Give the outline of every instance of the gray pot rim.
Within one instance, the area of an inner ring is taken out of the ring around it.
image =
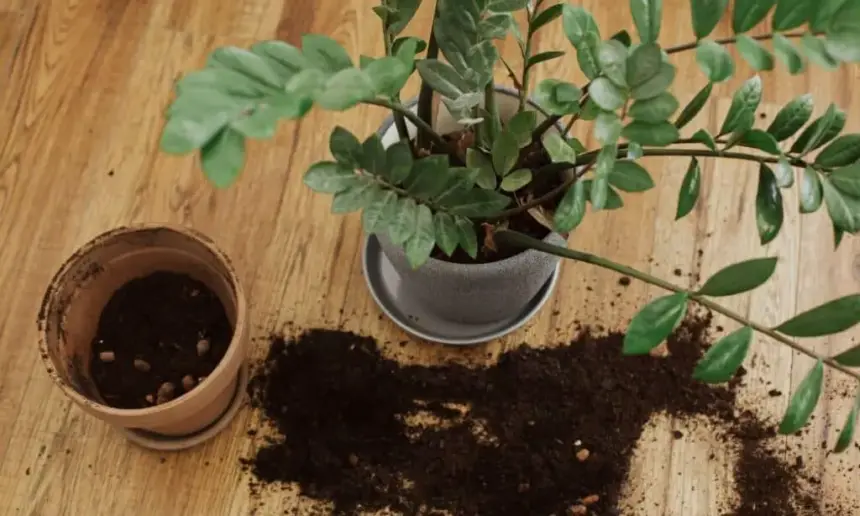
[[[531,257],[542,252],[532,249],[528,249],[510,257],[499,261],[476,264],[463,264],[441,260],[431,257],[422,267],[432,266],[436,270],[455,272],[462,272],[463,268],[468,268],[469,272],[483,276],[497,275],[503,269],[507,270],[512,267],[524,266],[529,262]],[[391,113],[383,122],[376,133],[381,137],[389,131],[394,122],[394,118]],[[512,88],[496,84],[495,91],[514,97],[518,97],[518,92]],[[553,231],[542,240],[550,244],[561,239],[567,241],[566,237]],[[527,103],[542,114],[549,117],[548,113],[530,98]],[[406,108],[411,108],[418,103],[417,95],[404,104]],[[563,127],[557,122],[556,127],[563,134]],[[387,238],[387,235],[377,235],[378,237]]]

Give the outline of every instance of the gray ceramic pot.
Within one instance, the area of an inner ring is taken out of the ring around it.
[[[559,258],[539,251],[528,250],[502,261],[484,264],[458,264],[430,258],[423,266],[416,270],[412,269],[402,248],[392,244],[387,235],[378,235],[383,252],[399,274],[404,288],[429,311],[444,319],[465,324],[483,324],[509,320],[522,315],[527,306],[549,279],[558,263]],[[497,104],[502,118],[511,117],[516,111],[518,103],[514,92],[510,89],[498,87]],[[457,124],[441,104],[434,126],[443,133],[452,132],[458,128]],[[393,126],[393,119],[388,118],[378,132],[387,147],[397,141],[396,130]],[[565,246],[567,241],[560,235],[552,233],[543,240],[550,243]],[[413,110],[417,100],[413,100],[408,106]],[[538,111],[538,121],[545,119],[544,115]],[[531,104],[532,110],[538,108]]]

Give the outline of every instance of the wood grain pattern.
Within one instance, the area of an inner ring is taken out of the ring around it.
[[[380,315],[365,289],[359,261],[362,238],[359,217],[329,215],[330,198],[311,194],[299,181],[308,164],[326,157],[328,132],[337,123],[361,135],[372,132],[388,113],[365,106],[343,115],[316,111],[299,123],[285,124],[272,141],[252,144],[244,175],[235,187],[220,192],[205,182],[195,161],[164,156],[156,150],[162,119],[176,77],[203,62],[208,51],[218,46],[278,37],[296,44],[305,32],[325,32],[344,44],[353,56],[381,53],[381,39],[371,0],[299,2],[295,0],[0,0],[0,242],[0,281],[6,292],[0,303],[0,515],[248,514],[260,501],[252,499],[236,460],[251,453],[252,442],[243,429],[258,415],[244,409],[228,430],[203,447],[176,454],[154,454],[134,447],[107,426],[79,411],[54,388],[37,358],[35,316],[42,292],[57,266],[80,244],[110,227],[142,220],[185,223],[212,236],[233,258],[251,302],[253,331],[260,336],[291,323],[297,328],[341,325],[388,342],[410,341],[405,348],[386,346],[388,355],[424,364],[480,361],[525,342],[537,346],[568,340],[575,320],[615,327],[625,324],[642,302],[660,292],[634,282],[618,300],[615,275],[577,263],[565,264],[556,296],[539,317],[518,333],[476,349],[458,351],[413,341]],[[755,228],[753,204],[758,171],[753,164],[703,160],[705,201],[687,219],[673,223],[677,190],[687,166],[684,160],[650,159],[647,164],[659,186],[646,194],[625,196],[625,210],[591,215],[570,244],[669,278],[677,267],[692,274],[681,279],[693,285],[696,274],[706,276],[735,260],[778,255],[781,263],[774,279],[755,293],[726,300],[728,305],[767,324],[860,288],[859,245],[850,238],[834,253],[830,225],[824,213],[798,217],[795,191],[785,196],[786,225],[774,243],[761,248]],[[628,484],[629,500],[646,500],[649,514],[695,516],[716,514],[721,503],[733,497],[732,455],[712,442],[706,427],[657,416],[645,433]],[[830,447],[850,405],[853,385],[834,375],[827,375],[827,394],[807,432],[776,443],[804,451],[806,473],[821,477],[821,499],[860,503],[848,469],[860,466],[860,453],[854,447],[843,456],[828,455],[820,446],[825,439]],[[860,67],[848,67],[831,74],[814,69],[793,79],[782,69],[765,76],[765,119],[772,119],[779,106],[807,90],[815,94],[817,114],[832,100],[849,113],[860,113]],[[743,406],[776,420],[788,398],[767,396],[769,388],[788,393],[803,377],[811,362],[757,336],[748,387],[742,393]],[[691,41],[689,2],[666,0],[663,44],[670,45]],[[714,90],[717,100],[693,124],[716,130],[734,89],[752,72],[741,64],[735,78]],[[686,102],[705,84],[688,53],[675,60],[680,66],[675,93]],[[607,34],[630,27],[629,18],[600,0],[584,0]],[[582,82],[582,76],[568,60],[541,64],[534,74],[535,82],[552,75]],[[311,504],[287,490],[266,496],[263,514]],[[540,33],[539,49],[570,48],[558,23]],[[837,351],[850,345],[860,332],[812,341],[819,351]],[[425,4],[407,33],[425,35],[432,14]],[[502,52],[519,67],[513,43],[505,42]],[[671,429],[690,429],[683,441],[670,438]],[[418,83],[413,77],[403,96],[416,95]],[[586,129],[575,129],[589,146],[595,143]],[[860,130],[860,118],[849,115],[849,129]],[[822,505],[822,514],[837,516],[840,510]],[[256,359],[266,352],[260,344],[251,351]],[[729,332],[736,326],[718,318]],[[728,33],[726,19],[717,32]]]

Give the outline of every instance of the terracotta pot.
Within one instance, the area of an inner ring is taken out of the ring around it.
[[[169,441],[190,439],[195,445],[202,440],[198,437],[226,414],[228,408],[242,393],[238,393],[240,372],[245,359],[247,332],[246,300],[228,258],[206,237],[187,228],[145,225],[112,230],[97,237],[85,245],[63,264],[46,290],[38,320],[40,339],[39,348],[49,374],[66,395],[87,412],[116,427]],[[218,296],[234,329],[233,337],[224,357],[213,372],[192,391],[167,403],[142,409],[118,409],[105,404],[90,376],[91,345],[102,310],[115,291],[130,280],[150,274],[157,271],[184,273],[204,283]],[[162,449],[186,447],[181,445],[154,446]],[[217,425],[221,430],[227,423]],[[215,434],[207,432],[206,439]]]

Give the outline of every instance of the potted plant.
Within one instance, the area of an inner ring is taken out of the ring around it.
[[[249,374],[244,361],[247,336],[246,307],[243,292],[227,258],[208,238],[186,228],[158,225],[143,225],[112,230],[86,243],[63,264],[47,288],[39,315],[40,351],[50,376],[72,400],[88,412],[125,432],[132,441],[150,448],[165,450],[186,448],[201,443],[221,431],[238,411]]]
[[[403,274],[413,278],[408,287],[427,290],[440,303],[459,307],[461,292],[485,289],[478,279],[490,265],[529,256],[489,280],[505,293],[502,303],[521,306],[552,270],[550,255],[595,264],[666,289],[672,293],[648,303],[632,319],[625,340],[625,353],[646,355],[660,345],[685,316],[689,303],[698,303],[737,322],[739,327],[717,342],[694,371],[705,382],[727,382],[743,362],[755,331],[818,360],[793,396],[778,430],[793,434],[806,423],[819,398],[825,364],[859,380],[860,347],[824,357],[793,339],[839,333],[860,321],[860,294],[837,299],[770,328],[721,307],[713,298],[747,292],[768,280],[777,265],[776,258],[753,259],[723,269],[692,291],[609,260],[560,246],[554,237],[574,231],[590,211],[622,208],[622,194],[646,191],[655,185],[640,159],[649,156],[676,156],[690,161],[678,199],[677,218],[687,215],[699,200],[700,160],[709,158],[752,161],[760,165],[755,217],[762,244],[772,241],[781,230],[784,208],[781,189],[799,188],[801,213],[827,208],[837,243],[860,228],[860,135],[843,135],[846,114],[834,104],[813,121],[813,98],[806,94],[788,103],[768,127],[757,129],[755,113],[762,98],[762,78],[753,75],[734,95],[730,110],[717,134],[702,129],[687,135],[683,131],[708,101],[714,85],[732,77],[735,63],[725,46],[734,44],[742,57],[758,72],[780,67],[795,75],[811,63],[824,70],[860,60],[860,0],[737,0],[730,10],[728,0],[691,0],[694,43],[664,49],[658,42],[663,9],[661,0],[630,0],[638,41],[624,30],[606,38],[589,12],[580,6],[543,0],[438,0],[428,41],[399,36],[418,8],[419,0],[386,0],[373,9],[382,21],[385,56],[360,58],[357,65],[336,41],[321,35],[305,35],[300,48],[278,41],[264,41],[245,49],[226,47],[213,51],[205,68],[185,75],[176,85],[177,97],[168,110],[160,148],[175,155],[199,151],[203,171],[216,186],[227,186],[237,178],[244,161],[245,139],[271,137],[279,120],[302,118],[312,107],[340,111],[365,103],[391,110],[395,128],[386,141],[378,133],[361,140],[341,127],[331,131],[331,159],[311,165],[303,180],[313,190],[334,195],[332,209],[336,214],[360,210],[365,231],[379,236],[390,259]],[[561,23],[588,83],[582,86],[546,78],[534,88],[535,105],[530,105],[532,66],[551,60],[575,61],[562,50],[536,51],[532,36],[551,23]],[[709,83],[682,109],[670,90],[676,74],[671,55],[692,50]],[[500,57],[494,41],[508,36],[516,39],[524,65],[516,70]],[[415,110],[400,100],[401,88],[415,69],[423,83]],[[496,66],[505,66],[515,86],[513,108],[492,80]],[[590,123],[597,146],[589,148],[567,135],[573,124]],[[851,443],[860,396],[837,441],[840,452]],[[709,36],[723,17],[730,17],[734,36],[716,41]],[[453,120],[439,124],[433,115],[434,91]],[[513,21],[513,14],[524,9],[528,24],[521,30]],[[459,276],[439,265],[465,262]],[[750,37],[749,32],[763,22],[769,25],[767,33]],[[488,290],[482,302],[496,304],[499,290]]]

